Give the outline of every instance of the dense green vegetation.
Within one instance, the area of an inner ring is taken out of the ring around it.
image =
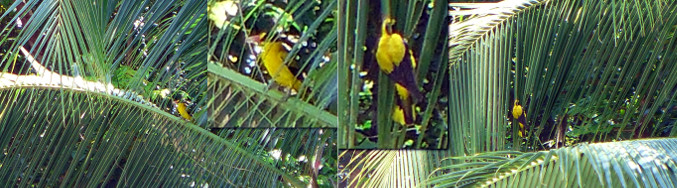
[[[191,186],[302,187],[311,186],[330,187],[335,185],[336,164],[335,131],[330,129],[221,129],[213,127],[209,118],[207,106],[213,99],[207,83],[209,25],[207,1],[186,0],[166,1],[147,0],[143,1],[51,1],[30,0],[9,2],[3,1],[0,37],[0,149],[0,183],[3,187],[18,186],[57,187],[109,186],[154,187],[187,187]]]
[[[347,150],[340,153],[339,162],[342,185],[361,187],[435,186],[444,187],[454,186],[471,187],[483,186],[510,187],[556,186],[575,187],[660,187],[664,185],[674,185],[677,179],[672,172],[677,168],[675,164],[674,139],[668,138],[677,135],[675,105],[677,79],[675,59],[677,41],[674,37],[677,21],[675,1],[589,1],[557,0],[525,1],[473,4],[452,2],[449,14],[455,17],[449,28],[448,76],[441,78],[449,81],[448,95],[449,149],[440,151],[382,151]],[[519,135],[520,125],[512,113],[516,104],[523,106],[525,132]]]

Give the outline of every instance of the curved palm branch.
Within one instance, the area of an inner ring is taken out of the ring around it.
[[[5,177],[0,184],[11,185],[53,186],[58,185],[77,186],[81,185],[102,186],[118,185],[139,186],[149,185],[182,186],[198,185],[203,186],[238,186],[242,185],[270,187],[286,185],[301,187],[317,181],[317,175],[321,165],[332,165],[332,153],[335,149],[334,132],[326,130],[279,130],[253,129],[221,130],[217,136],[199,127],[174,120],[166,120],[162,113],[136,107],[125,100],[112,100],[106,96],[88,96],[78,92],[40,89],[25,89],[16,101],[26,105],[11,105],[3,109],[3,124],[16,126],[3,126],[0,143],[5,154],[0,157],[0,173]],[[302,156],[306,159],[306,166],[295,166]],[[49,92],[70,96],[64,99],[51,96]],[[41,110],[35,110],[33,106],[46,106]],[[64,110],[59,106],[69,106],[68,110]],[[273,157],[273,152],[279,152],[278,157]],[[325,179],[324,184],[331,184]],[[126,107],[124,111],[118,109]]]
[[[458,164],[440,167],[436,171],[452,171],[443,175],[429,179],[427,183],[442,187],[501,187],[505,186],[514,187],[533,187],[537,186],[552,187],[667,187],[677,184],[677,176],[673,173],[677,167],[677,152],[675,147],[669,147],[677,144],[677,139],[669,138],[665,139],[657,139],[626,141],[591,144],[583,144],[573,147],[531,153],[511,152],[491,152],[465,157],[453,157],[464,162]]]
[[[10,18],[8,13],[2,16],[15,21],[3,28],[2,35],[11,37],[1,39],[0,44],[7,47],[8,55],[2,57],[2,75],[5,79],[23,82],[32,79],[54,86],[62,85],[70,89],[96,88],[92,92],[123,97],[130,100],[143,101],[156,108],[176,114],[171,95],[187,94],[184,100],[189,100],[195,104],[191,111],[197,118],[206,115],[203,107],[206,103],[206,69],[204,47],[201,43],[206,38],[206,31],[195,28],[205,27],[207,23],[203,12],[207,4],[196,1],[169,1],[165,3],[155,3],[151,1],[132,1],[110,2],[89,1],[85,2],[55,1],[44,2],[38,1],[16,1],[9,9],[17,9]],[[207,118],[200,118],[193,123],[205,124]],[[22,78],[17,76],[30,74],[37,76]],[[22,71],[8,72],[17,69]]]

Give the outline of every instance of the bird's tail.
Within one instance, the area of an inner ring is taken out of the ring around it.
[[[415,121],[415,112],[414,114],[415,108],[414,103],[412,103],[410,93],[407,88],[406,88],[400,84],[395,84],[397,92],[396,103],[397,107],[394,113],[402,113],[401,115],[403,120],[404,124],[409,125],[414,123]],[[401,121],[400,124],[402,124]]]
[[[300,80],[295,80],[293,84],[292,88],[298,92],[300,92],[300,90],[302,83]]]

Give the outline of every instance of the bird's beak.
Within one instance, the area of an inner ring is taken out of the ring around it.
[[[251,43],[261,43],[262,41],[261,35],[255,35],[248,37],[246,40],[246,42]]]

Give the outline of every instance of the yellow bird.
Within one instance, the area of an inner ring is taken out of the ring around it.
[[[395,84],[397,92],[396,103],[392,115],[393,121],[403,125],[412,125],[415,121],[415,103],[412,99],[416,100],[420,99],[422,95],[419,90],[414,72],[416,65],[416,60],[411,49],[409,49],[405,41],[400,34],[392,32],[391,26],[395,21],[389,18],[384,20],[381,33],[375,55],[379,67]]]
[[[416,65],[416,61],[411,50],[408,47],[405,41],[400,34],[392,32],[391,26],[395,21],[389,18],[384,20],[382,27],[382,32],[375,55],[380,69],[392,80],[396,83],[404,87],[412,96],[416,100],[421,99],[422,95],[419,90],[414,72],[414,69]]]
[[[526,112],[525,114],[521,105],[519,105],[519,100],[515,100],[512,112],[513,118],[514,118],[518,121],[520,129],[519,131],[519,135],[520,137],[524,137],[524,133],[526,132],[525,128],[526,122]]]
[[[192,120],[192,116],[188,113],[187,104],[186,106],[185,102],[180,101],[178,102],[177,103],[177,110],[182,117],[187,120],[190,121]]]
[[[291,71],[287,65],[285,65],[284,60],[288,54],[287,49],[283,46],[283,42],[279,41],[273,41],[269,42],[262,42],[263,49],[260,55],[260,60],[267,71],[274,81],[279,84],[285,87],[299,91],[302,83]],[[254,40],[259,41],[261,36],[255,36]]]

